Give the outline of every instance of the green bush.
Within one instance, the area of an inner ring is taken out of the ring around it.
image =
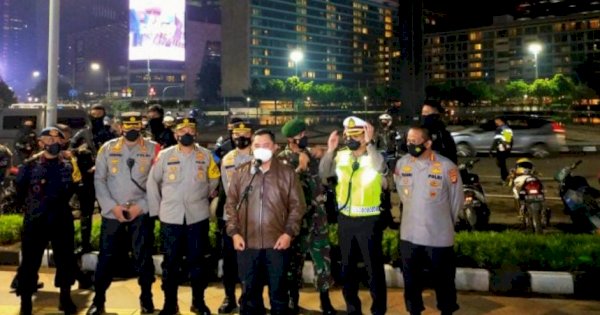
[[[456,235],[455,249],[459,266],[493,269],[548,270],[557,271],[600,271],[600,235],[590,235],[553,234],[543,235],[527,234],[516,231],[506,231],[504,232],[461,232]],[[0,220],[0,245],[12,244],[20,241],[22,225],[22,217],[18,215],[1,215]],[[383,232],[382,246],[384,255],[390,262],[399,258],[399,242],[398,231],[387,229]],[[100,230],[100,220],[94,220],[92,231],[92,247],[98,250]],[[332,246],[339,246],[338,239],[338,224],[330,224],[329,229],[329,238]],[[210,243],[212,247],[216,248],[217,223],[210,222]],[[156,253],[160,248],[160,224],[155,224],[154,232],[156,239],[154,246]],[[76,244],[80,242],[80,231],[79,222],[75,221]]]

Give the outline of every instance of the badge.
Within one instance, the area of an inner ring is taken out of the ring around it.
[[[456,168],[451,168],[453,169],[449,170],[449,176],[452,183],[456,183],[458,179],[458,172]]]
[[[402,170],[403,172],[408,173],[412,171],[412,167],[411,167],[407,165],[403,167]]]
[[[407,188],[405,188],[403,192],[404,192],[404,195],[408,196],[409,194],[409,189]]]
[[[431,180],[430,182],[430,186],[434,188],[437,188],[441,186],[440,182],[435,180]]]
[[[171,181],[174,181],[176,179],[176,175],[173,173],[172,173],[168,175],[168,179]]]
[[[435,191],[430,191],[430,196],[431,198],[435,198],[437,196],[437,192]]]
[[[442,173],[442,170],[439,168],[434,168],[436,167],[432,168],[431,173],[432,171],[432,174],[438,175]]]
[[[119,159],[111,159],[111,164],[115,164],[113,165],[119,164]]]
[[[200,180],[204,178],[204,173],[203,169],[199,168],[197,172],[197,179],[201,179]]]
[[[197,161],[202,160],[204,160],[204,156],[205,157],[203,153],[202,152],[198,152],[197,154],[196,152],[196,159]]]
[[[118,168],[116,167],[112,167],[111,171],[113,174],[117,174],[118,172]]]

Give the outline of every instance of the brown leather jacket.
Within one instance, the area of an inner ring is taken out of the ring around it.
[[[247,202],[243,203],[238,212],[236,212],[236,206],[242,198],[244,191],[249,184],[252,177],[251,171],[252,167],[251,162],[241,165],[231,177],[225,209],[228,215],[227,226],[227,234],[231,236],[239,234],[245,239],[246,248],[257,249],[266,249],[273,248],[279,237],[285,233],[294,238],[299,232],[302,219],[306,209],[305,201],[301,185],[295,171],[290,167],[283,164],[274,157],[269,170],[263,174],[260,170],[255,176]]]

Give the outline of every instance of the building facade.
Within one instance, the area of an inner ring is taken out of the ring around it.
[[[359,88],[375,84],[390,84],[395,69],[395,58],[399,59],[398,39],[395,35],[395,28],[398,24],[398,0],[251,0],[247,1],[231,0],[222,0],[222,95],[227,98],[244,99],[243,90],[248,89],[254,79],[284,79],[297,75],[303,80],[309,80],[318,83],[331,83]],[[289,56],[294,51],[302,52],[301,60],[294,62]]]
[[[501,83],[521,79],[531,82],[537,76],[541,78],[560,73],[572,76],[576,67],[587,60],[600,60],[600,12],[593,12],[560,17],[515,21],[509,16],[495,17],[493,26],[427,34],[424,39],[425,77],[427,84],[450,82],[456,85],[464,85],[474,81],[484,81],[490,83]],[[543,49],[535,56],[529,49],[531,43],[540,43]]]

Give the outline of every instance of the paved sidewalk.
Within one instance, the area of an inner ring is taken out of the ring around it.
[[[545,315],[584,314],[589,315],[600,314],[600,302],[593,301],[570,300],[559,298],[522,298],[495,296],[485,294],[466,292],[461,292],[458,297],[461,308],[456,315],[475,315],[479,314],[494,315],[507,315],[520,314]],[[114,282],[108,292],[106,307],[109,315],[140,314],[138,299],[139,289],[135,279]],[[36,296],[34,303],[34,313],[46,315],[63,314],[57,311],[58,290],[52,286],[54,275],[54,268],[42,268],[40,275],[40,279],[45,285]],[[0,315],[17,315],[19,310],[19,299],[13,294],[9,293],[9,285],[15,273],[16,267],[1,266],[0,271]],[[311,288],[307,287],[302,291],[300,305],[307,310],[301,313],[305,315],[320,314],[318,294]],[[388,315],[406,314],[402,294],[402,289],[388,289]],[[206,292],[206,302],[215,315],[223,297],[223,291],[220,284],[212,283]],[[84,290],[74,290],[72,295],[76,304],[81,308],[80,314],[84,314],[93,297],[93,292]],[[190,314],[191,290],[186,286],[179,289],[179,304],[182,314]],[[427,310],[422,314],[440,314],[435,308],[435,299],[433,291],[429,290],[424,293],[424,298]],[[341,310],[344,306],[341,290],[337,288],[332,291],[332,303],[336,309]],[[155,306],[161,308],[163,298],[159,280],[153,286]],[[360,294],[363,302],[363,314],[369,314],[370,298],[367,290],[361,290]],[[265,293],[265,301],[269,300]]]

